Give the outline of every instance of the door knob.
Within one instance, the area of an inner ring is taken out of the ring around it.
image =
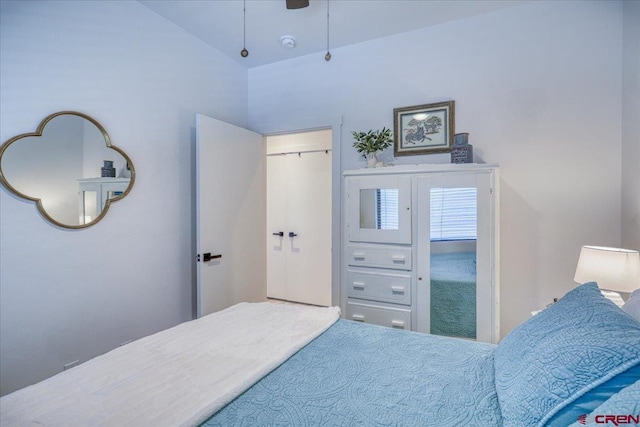
[[[291,238],[296,237],[297,235],[297,234],[293,232],[289,232],[288,236]]]
[[[280,231],[272,234],[275,236],[283,237],[284,236],[284,232]]]

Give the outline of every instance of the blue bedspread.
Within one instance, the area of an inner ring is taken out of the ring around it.
[[[325,332],[272,372],[205,422],[205,426],[480,426],[501,426],[501,418],[495,390],[493,361],[494,345],[402,331],[344,320],[340,320]]]

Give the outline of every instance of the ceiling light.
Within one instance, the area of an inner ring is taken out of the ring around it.
[[[280,39],[281,44],[285,47],[288,48],[294,48],[296,45],[296,40],[294,36],[288,35],[283,35]]]

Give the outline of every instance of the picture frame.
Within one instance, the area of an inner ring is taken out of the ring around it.
[[[394,153],[396,157],[401,156],[418,155],[450,152],[453,145],[455,130],[455,100],[436,103],[394,109]]]

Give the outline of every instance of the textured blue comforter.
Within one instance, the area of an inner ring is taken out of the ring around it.
[[[205,426],[472,426],[501,426],[501,417],[494,385],[494,372],[493,361],[494,345],[395,330],[388,328],[341,320],[204,423]]]

